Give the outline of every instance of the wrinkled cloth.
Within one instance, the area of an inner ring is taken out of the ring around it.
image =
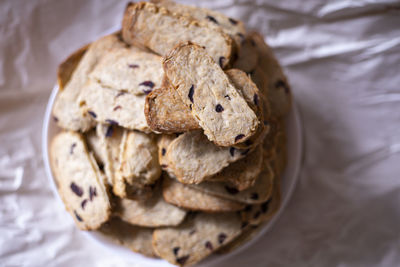
[[[246,22],[249,28],[260,31],[275,51],[289,78],[294,96],[301,114],[304,138],[303,164],[296,189],[288,205],[272,229],[250,247],[224,261],[210,266],[344,266],[400,266],[400,17],[400,3],[396,1],[354,0],[325,1],[311,0],[264,0],[192,0],[186,2],[216,9]],[[140,266],[136,263],[127,261],[85,238],[53,195],[44,170],[41,147],[41,131],[45,108],[52,88],[55,83],[57,65],[73,51],[96,38],[109,29],[120,24],[126,1],[77,1],[4,0],[0,2],[0,266]]]

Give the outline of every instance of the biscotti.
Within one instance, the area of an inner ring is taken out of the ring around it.
[[[72,132],[61,132],[52,140],[50,148],[50,157],[52,166],[57,183],[60,195],[63,200],[67,210],[74,219],[78,227],[83,230],[92,230],[97,229],[110,218],[111,208],[109,199],[105,184],[105,178],[101,173],[96,164],[94,157],[88,152],[82,135]]]
[[[243,98],[231,83],[228,78],[218,65],[214,62],[203,48],[197,45],[189,43],[184,43],[172,50],[164,60],[164,70],[169,80],[181,97],[186,106],[190,108],[194,117],[197,119],[205,134],[211,141],[220,146],[229,146],[246,141],[249,138],[256,132],[259,122],[256,115]]]
[[[148,2],[141,2],[137,3],[129,3],[125,11],[122,27],[122,34],[125,41],[130,44],[138,44],[147,47],[159,55],[164,56],[173,48],[180,43],[187,41],[191,41],[205,47],[206,51],[212,58],[216,62],[222,67],[226,67],[229,64],[234,53],[234,48],[232,39],[220,29],[214,27],[210,27],[206,24],[186,16],[182,16],[170,12],[164,8]]]

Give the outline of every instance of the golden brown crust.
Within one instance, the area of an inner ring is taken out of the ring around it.
[[[72,74],[79,63],[83,56],[89,48],[90,44],[87,44],[71,54],[58,66],[57,73],[57,81],[59,86],[59,90],[63,90],[66,85],[69,81],[72,75]]]

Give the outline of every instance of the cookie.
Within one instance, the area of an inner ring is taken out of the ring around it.
[[[210,178],[209,181],[220,182],[224,182],[228,183],[238,190],[242,191],[254,185],[255,182],[263,168],[263,149],[262,145],[259,145],[251,152],[245,157],[231,164],[225,168],[220,172]]]
[[[142,201],[138,200],[122,199],[117,199],[117,207],[114,214],[124,221],[131,224],[147,227],[177,226],[184,220],[186,213],[185,211],[175,206],[168,203],[163,199],[161,186],[159,184],[156,188],[151,198]]]
[[[83,56],[87,51],[90,45],[86,45],[74,52],[65,60],[58,66],[57,73],[57,81],[59,88],[60,91],[62,91],[71,78],[72,75],[81,60]]]
[[[242,246],[242,245],[250,240],[259,232],[262,227],[260,226],[252,225],[254,226],[247,226],[244,228],[242,233],[227,245],[220,248],[216,253],[221,254],[226,254],[231,252]]]
[[[152,53],[144,51],[136,47],[132,46],[128,48],[123,48],[113,49],[103,56],[103,57],[94,69],[90,75],[90,78],[96,81],[104,87],[117,89],[126,92],[136,95],[149,94],[152,90],[161,86],[163,77],[162,61],[161,57]]]
[[[157,145],[154,136],[135,131],[129,131],[123,137],[121,146],[120,163],[120,168],[116,174],[113,187],[113,193],[122,198],[135,198],[134,194],[146,192],[150,189],[148,186],[152,185],[157,181],[161,174],[161,168],[158,160]]]
[[[120,41],[117,34],[114,34],[103,37],[92,43],[84,54],[74,70],[68,82],[58,94],[53,107],[53,115],[59,127],[66,129],[85,132],[92,128],[95,124],[91,117],[87,113],[82,114],[79,104],[78,98],[83,86],[86,84],[89,74],[94,68],[98,62],[108,51],[114,47],[122,47],[126,45]]]
[[[286,77],[284,74],[282,69],[274,55],[272,49],[264,42],[264,38],[257,33],[252,33],[251,36],[256,45],[257,50],[259,55],[258,67],[261,70],[258,75],[264,75],[267,80],[266,88],[260,84],[259,89],[263,91],[269,101],[271,108],[272,114],[277,117],[281,117],[285,116],[288,112],[291,106],[291,90]],[[260,80],[263,78],[256,78]]]
[[[190,109],[185,106],[180,97],[173,87],[169,83],[167,78],[161,87],[151,92],[146,98],[145,110],[144,110],[148,124],[153,131],[165,133],[172,133],[188,131],[197,129],[201,129],[196,119],[191,114]]]
[[[242,210],[245,206],[244,204],[214,196],[191,188],[168,177],[164,177],[163,182],[163,196],[165,201],[172,204],[189,210],[209,212],[224,212]]]
[[[120,162],[119,155],[120,157],[120,148],[123,135],[126,130],[122,128],[115,125],[99,124],[96,127],[96,129],[89,132],[86,137],[89,149],[93,152],[100,169],[103,169],[106,176],[108,184],[112,186],[115,178],[115,174],[119,168]]]
[[[105,222],[109,219],[111,211],[110,201],[104,184],[106,179],[101,173],[96,164],[94,157],[88,153],[82,134],[73,132],[61,132],[55,136],[51,142],[50,149],[50,155],[52,170],[58,186],[59,193],[64,202],[67,210],[74,219],[79,229],[84,230],[92,230],[97,229]]]
[[[250,187],[242,191],[240,191],[228,183],[220,182],[210,182],[206,181],[196,185],[187,185],[194,189],[213,195],[227,199],[249,204],[257,204],[262,203],[268,200],[271,194],[273,185],[274,175],[273,170],[268,162],[264,163],[265,167],[261,172],[255,183]]]
[[[118,125],[125,128],[149,133],[151,131],[146,121],[144,113],[144,108],[146,95],[134,95],[124,91],[120,91],[114,88],[113,89],[104,87],[97,82],[90,79],[87,84],[82,89],[79,98],[80,107],[82,113],[86,114],[99,123]]]
[[[260,204],[249,206],[241,212],[242,221],[246,224],[254,225],[258,225],[271,219],[276,213],[279,210],[281,202],[280,179],[278,176],[273,182],[274,186],[271,197],[266,201]]]
[[[191,217],[187,218],[183,224],[177,227],[171,227],[156,229],[153,234],[153,248],[160,257],[175,265],[184,266],[194,265],[224,245],[228,243],[241,233],[241,221],[239,217],[236,213],[226,213],[216,214],[198,213]]]
[[[256,132],[259,122],[256,115],[236,89],[231,83],[226,75],[222,70],[211,58],[203,48],[197,45],[190,43],[183,43],[172,50],[164,60],[164,70],[169,80],[181,97],[182,100],[192,111],[193,116],[197,119],[205,134],[211,141],[220,146],[231,146],[245,141]]]
[[[112,241],[116,243],[124,246],[135,252],[142,254],[148,257],[155,258],[157,257],[153,249],[152,244],[152,239],[153,229],[137,226],[132,225],[124,222],[117,218],[113,218],[107,222],[100,228],[100,232],[109,237]]]
[[[171,12],[176,13],[194,18],[196,20],[206,23],[211,27],[217,27],[230,36],[234,40],[237,47],[241,47],[246,31],[243,21],[238,20],[228,17],[221,13],[209,9],[186,5],[175,3],[174,1],[166,0],[152,0],[151,2],[162,6],[166,8]]]
[[[147,122],[152,130],[154,131],[166,133],[175,133],[189,131],[201,128],[196,120],[191,113],[190,108],[184,105],[177,91],[171,86],[167,77],[165,77],[161,88],[155,90],[146,97],[145,111]],[[250,107],[256,113],[258,120],[263,121],[263,104],[259,90],[246,73],[237,69],[230,69],[224,72],[230,81],[244,98]],[[260,124],[260,125],[256,133],[248,140],[244,143],[237,144],[238,147],[245,148],[249,148],[258,144],[263,138],[268,131],[268,127]]]
[[[274,147],[274,151],[275,157],[272,158],[271,165],[273,168],[276,175],[276,176],[280,177],[283,173],[285,169],[287,162],[287,149],[286,144],[287,146],[286,135],[285,131],[284,131],[277,133],[276,139],[276,143]]]
[[[205,135],[200,131],[193,131],[182,134],[171,142],[166,153],[168,168],[180,182],[188,184],[197,184],[216,174],[231,163],[236,161],[246,156],[249,151],[226,147],[219,147],[209,141]]]
[[[214,27],[210,27],[206,24],[189,17],[170,12],[167,9],[148,2],[140,2],[138,3],[130,3],[127,7],[123,18],[122,29],[122,34],[125,41],[129,44],[139,44],[147,47],[159,55],[164,56],[177,45],[182,42],[191,41],[205,47],[207,52],[215,62],[219,63],[221,67],[225,67],[229,64],[234,53],[234,47],[232,39],[220,29]]]
[[[269,117],[263,115],[267,114],[267,111],[264,111],[264,106],[263,96],[249,76],[244,72],[238,69],[231,69],[224,72],[229,80],[243,97],[246,101],[249,106],[255,113],[260,123],[254,135],[244,142],[235,145],[236,148],[247,149],[252,148],[256,146],[262,142],[269,130]]]

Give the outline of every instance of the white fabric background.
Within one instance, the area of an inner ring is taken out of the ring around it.
[[[302,0],[281,1],[221,0],[191,1],[186,2],[214,8],[246,21],[249,27],[260,30],[277,53],[292,84],[294,96],[302,114],[304,133],[304,162],[297,188],[287,208],[270,232],[250,248],[218,266],[400,266],[400,48],[400,3],[395,1],[353,0],[328,1]],[[0,4],[0,266],[138,266],[131,262],[126,262],[85,239],[58,205],[50,190],[44,170],[40,147],[42,122],[45,106],[56,77],[56,68],[60,61],[80,46],[91,41],[102,32],[119,23],[126,1],[98,1],[2,0]]]

